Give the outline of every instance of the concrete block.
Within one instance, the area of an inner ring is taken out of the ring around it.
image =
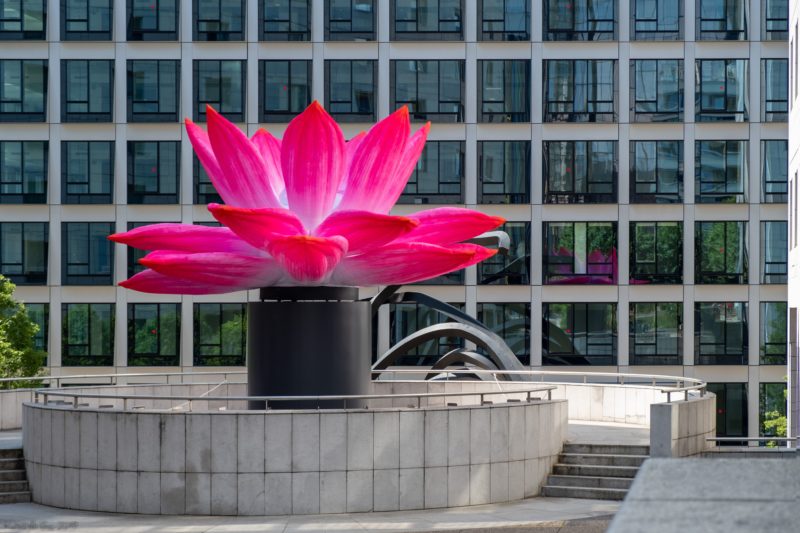
[[[301,472],[318,471],[320,462],[320,416],[317,414],[294,414],[292,417],[292,472]]]
[[[66,434],[65,436],[65,414],[62,410],[51,410],[51,452],[52,464],[56,466],[64,466],[65,462]]]
[[[509,453],[509,460],[517,461],[525,459],[525,406],[515,406],[508,409],[509,419],[508,447]]]
[[[351,412],[347,414],[348,418],[347,425],[347,470],[371,470],[373,466],[374,440],[373,413],[357,413]]]
[[[376,412],[374,415],[374,469],[395,469],[399,468],[399,412]]]
[[[117,495],[116,512],[123,513],[138,513],[138,472],[117,471]]]
[[[38,462],[50,464],[52,455],[52,429],[51,414],[53,412],[49,409],[41,409],[40,422],[39,422],[41,431],[40,446],[37,451],[38,455]]]
[[[253,515],[260,516],[265,514],[265,474],[249,473],[240,473],[237,477],[238,486],[237,491],[238,498],[237,511],[238,515]]]
[[[211,515],[236,515],[238,508],[238,491],[237,474],[233,473],[213,473],[211,476]],[[218,418],[229,418],[226,416],[222,416]],[[212,420],[212,428],[215,422]],[[213,415],[212,418],[217,418]]]
[[[400,445],[399,452],[401,469],[421,467],[424,465],[424,413],[421,411],[402,411],[399,413],[400,435]]]
[[[490,408],[491,440],[491,453],[490,457],[492,462],[508,461],[509,453],[509,415],[507,406],[499,406]]]
[[[80,470],[76,468],[64,468],[64,485],[65,489],[64,494],[64,507],[71,509],[80,509]]]
[[[495,503],[504,502],[508,500],[508,488],[509,484],[508,480],[509,472],[509,466],[507,462],[503,462],[499,463],[491,463],[490,476],[491,476],[490,483],[490,502]]]
[[[211,474],[207,473],[187,473],[185,477],[186,481],[186,488],[185,513],[195,515],[206,515],[211,514]]]
[[[170,472],[161,474],[161,514],[172,515],[181,515],[185,514],[186,487],[186,474]]]
[[[292,474],[288,473],[267,473],[265,476],[265,515],[283,515],[292,514]]]
[[[97,470],[91,469],[81,469],[79,474],[80,486],[75,488],[79,491],[80,499],[79,508],[83,510],[93,511],[97,511],[98,493],[98,479]]]
[[[447,440],[448,430],[448,412],[444,410],[425,411],[425,468],[447,466],[448,458],[448,444]]]
[[[226,414],[220,414],[218,415],[211,415],[211,472],[215,474],[218,473],[233,473],[237,472],[237,416]],[[212,476],[212,509],[214,505],[214,479]],[[237,508],[235,499],[233,502],[233,509]],[[227,501],[225,503],[221,505],[227,505]]]
[[[119,413],[117,420],[117,456],[117,470],[122,471],[137,471],[138,465],[138,424],[137,419],[138,415],[134,413]]]
[[[196,473],[211,473],[211,415],[205,415],[191,414],[186,416],[185,427],[186,425],[186,447],[185,451],[186,471]]]
[[[97,510],[101,512],[116,512],[117,498],[117,472],[110,470],[99,470],[97,473],[97,485],[98,489]]]
[[[80,463],[80,418],[78,412],[65,412],[64,433],[64,463],[66,467],[75,468],[79,467]]]
[[[161,447],[161,471],[172,473],[185,473],[186,469],[186,416],[182,414],[170,414],[161,416],[161,426],[162,430]]]
[[[345,471],[326,471],[320,473],[320,513],[345,513],[347,510],[347,476]]]
[[[117,432],[116,423],[118,414],[114,413],[98,413],[97,417],[98,439],[97,468],[111,471],[116,470],[117,452]]]
[[[489,463],[491,455],[490,416],[490,408],[483,407],[481,408],[470,409],[470,460],[471,464]]]
[[[447,483],[448,475],[448,467],[430,467],[425,469],[425,481],[424,485],[425,495],[425,509],[446,507],[448,499]]]
[[[314,514],[319,513],[320,480],[320,476],[318,472],[305,472],[301,473],[293,473],[291,482],[292,492],[292,514]]]
[[[467,506],[470,502],[470,468],[468,464],[461,466],[452,466],[448,467],[447,500],[447,507]]]
[[[422,509],[424,506],[424,468],[405,468],[400,470],[399,475],[399,506],[400,510],[405,510]],[[402,420],[402,412],[401,414],[401,422]]]
[[[400,491],[399,481],[400,473],[400,469],[388,469],[384,470],[374,470],[374,477],[373,500],[373,511],[395,511],[399,509]]]
[[[525,461],[516,461],[508,463],[508,501],[514,501],[523,499],[525,496]]]
[[[345,471],[347,467],[347,415],[344,413],[322,413],[320,416],[320,470],[325,471]]]
[[[550,404],[541,404],[539,411],[539,425],[537,429],[538,440],[537,451],[537,456],[540,457],[552,454],[554,451],[551,446],[552,424],[553,422],[552,409]]]
[[[486,504],[490,502],[490,483],[491,479],[490,474],[490,464],[474,464],[470,466],[469,493],[470,491],[470,504],[475,505]]]
[[[237,471],[240,473],[261,473],[263,478],[265,455],[265,435],[264,416],[260,414],[256,415],[238,415],[237,428],[238,433],[237,442]],[[262,478],[261,483],[262,500],[263,498],[264,482]]]
[[[80,422],[80,467],[83,469],[97,469],[97,458],[98,454],[97,447],[98,439],[97,414],[93,412],[81,412],[79,416]]]
[[[159,472],[161,468],[160,459],[160,444],[161,440],[160,425],[160,415],[152,414],[137,414],[137,440],[138,458],[137,469],[141,472]]]
[[[292,415],[288,414],[276,414],[268,413],[265,417],[265,432],[266,436],[265,451],[265,464],[267,472],[290,472],[291,468],[292,454]]]
[[[347,512],[368,512],[372,510],[373,504],[373,471],[369,470],[356,470],[347,472]]]
[[[160,492],[161,488],[160,479],[160,474],[156,472],[140,472],[138,475],[138,500],[137,513],[142,514],[160,514],[161,510],[161,497]]]
[[[650,405],[650,457],[673,457],[677,452],[677,448],[676,443],[679,431],[679,421],[678,421],[676,404],[659,403]]]
[[[56,507],[65,507],[65,469],[62,467],[52,467],[50,470],[50,481],[51,485],[47,491],[49,504]]]
[[[532,405],[526,405],[524,408],[525,421],[524,426],[524,458],[527,459],[538,457],[538,443],[539,415],[540,405],[534,404]]]
[[[456,409],[448,411],[447,444],[448,448],[447,455],[448,456],[447,463],[449,466],[468,465],[470,458],[470,409]]]

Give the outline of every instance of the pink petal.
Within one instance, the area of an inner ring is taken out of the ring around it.
[[[398,239],[404,242],[422,242],[442,245],[451,244],[464,241],[496,228],[506,222],[502,217],[492,216],[469,209],[450,207],[443,207],[422,211],[409,216],[416,219],[420,222],[418,227]]]
[[[347,250],[347,239],[337,236],[328,238],[309,236],[296,235],[292,236],[277,237],[269,243],[268,251],[283,267],[295,281],[305,283],[323,282],[339,262]]]
[[[143,250],[169,250],[187,252],[234,252],[255,255],[258,251],[238,237],[234,232],[227,228],[210,227],[195,225],[172,223],[163,223],[144,226],[122,233],[111,234],[109,240]]]
[[[332,276],[331,284],[351,286],[364,286],[414,283],[468,267],[494,255],[497,251],[471,244],[459,244],[447,247],[421,243],[393,243],[379,249],[355,256],[345,258]]]
[[[208,106],[207,111],[208,137],[222,172],[223,186],[231,196],[230,200],[223,195],[223,191],[218,188],[218,192],[228,204],[244,207],[281,207],[270,183],[269,170],[256,147],[239,128]]]
[[[269,242],[277,236],[296,235],[305,235],[306,231],[298,218],[291,212],[285,209],[264,208],[260,209],[249,209],[217,204],[209,204],[208,209],[217,220],[229,228],[240,238],[259,249],[266,250]]]
[[[328,237],[340,235],[346,238],[348,243],[348,254],[359,252],[367,248],[376,248],[382,246],[411,231],[419,224],[416,220],[406,217],[384,215],[365,211],[337,211],[328,216],[313,233],[317,236]]]
[[[349,140],[346,144],[346,156],[348,168],[361,142],[367,134],[367,131],[362,131]]]
[[[187,281],[203,284],[215,285],[257,287],[273,285],[279,282],[283,276],[282,268],[271,258],[224,252],[200,253],[186,253],[167,251],[155,251],[140,259],[141,264],[161,274]]]
[[[211,145],[208,134],[191,120],[187,118],[185,122],[186,131],[198,159],[203,166],[212,182],[216,190],[225,202],[231,202],[237,200],[236,194],[227,187],[227,181],[220,167]]]
[[[381,208],[381,212],[388,212],[396,203],[406,186],[411,175],[415,169],[420,156],[425,145],[430,128],[430,122],[428,122],[409,139],[399,164],[393,176],[390,178],[379,204]]]
[[[281,141],[275,137],[265,129],[259,128],[253,136],[251,140],[258,150],[267,169],[267,176],[275,196],[279,199],[285,191],[285,185],[283,179],[280,160],[281,154]]]
[[[140,292],[158,294],[186,294],[193,295],[226,293],[252,288],[246,284],[237,283],[232,285],[214,284],[206,284],[175,278],[161,274],[151,269],[147,269],[136,274],[127,280],[120,282],[119,286]]]
[[[316,100],[306,110],[291,121],[286,130],[281,145],[281,163],[286,189],[288,204],[308,228],[314,228],[325,218],[334,205],[345,164],[345,144],[341,129]]]
[[[347,185],[338,210],[359,210],[368,209],[381,213],[388,213],[394,203],[387,205],[387,201],[396,187],[394,181],[395,173],[404,154],[410,131],[410,125],[407,107],[404,106],[374,126],[358,144],[348,169]]]

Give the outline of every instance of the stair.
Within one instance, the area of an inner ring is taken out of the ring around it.
[[[548,478],[546,485],[542,487],[542,496],[551,497],[614,500],[623,500],[639,468],[649,455],[649,446],[588,444],[580,443],[566,443],[557,463],[553,468],[553,472]]]
[[[22,449],[0,449],[0,504],[9,503],[23,503],[31,501],[31,495],[29,485],[27,481]]]

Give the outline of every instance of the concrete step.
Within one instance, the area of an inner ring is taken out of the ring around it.
[[[0,449],[0,458],[23,458],[23,450],[20,448],[13,449]]]
[[[26,503],[31,501],[31,493],[28,491],[23,491],[19,492],[15,492],[7,493],[0,494],[0,504],[21,503]]]
[[[9,481],[26,481],[26,471],[23,469],[19,469],[17,470],[0,470],[0,482]]]
[[[29,491],[29,486],[27,481],[21,480],[16,481],[0,481],[0,494],[6,493],[23,492]]]
[[[7,470],[20,470],[25,468],[24,463],[24,459],[20,458],[0,458],[0,471]]]
[[[618,466],[632,466],[639,467],[647,458],[647,456],[637,455],[587,454],[567,453],[562,453],[559,457],[559,462],[563,464],[595,465]]]
[[[588,476],[601,477],[634,478],[638,470],[638,467],[622,466],[588,465],[563,464],[559,463],[553,467],[553,474],[558,475]]]
[[[649,456],[649,446],[641,445],[601,444],[579,443],[565,443],[563,449],[563,453],[588,454],[605,454],[628,455],[640,455]]]
[[[623,500],[628,490],[614,489],[577,487],[554,486],[546,485],[542,487],[542,496],[550,497],[569,498],[591,499],[612,500]]]
[[[591,488],[616,489],[626,490],[629,489],[634,479],[629,478],[611,477],[589,476],[558,475],[549,475],[547,482],[548,486],[576,487]]]

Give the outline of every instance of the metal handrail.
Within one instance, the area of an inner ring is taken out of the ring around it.
[[[114,373],[96,374],[66,375],[53,376],[51,375],[14,377],[0,378],[0,383],[5,383],[19,381],[37,381],[54,382],[58,388],[60,381],[76,379],[94,379],[109,378],[112,385],[116,379],[134,377],[167,377],[167,379],[172,376],[196,376],[200,375],[207,376],[222,376],[227,382],[227,377],[231,375],[246,375],[247,371],[243,370],[221,371],[214,371],[165,372]]]
[[[773,441],[790,442],[794,442],[798,440],[798,437],[706,437],[705,441],[726,442],[739,442],[743,441],[752,442],[768,442]]]

